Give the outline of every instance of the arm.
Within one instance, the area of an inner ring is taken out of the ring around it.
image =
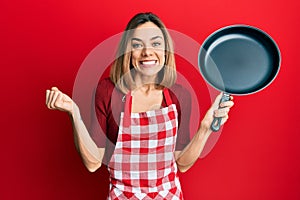
[[[85,165],[90,172],[96,171],[101,165],[105,150],[104,148],[98,148],[90,136],[86,127],[83,121],[82,121],[79,108],[71,98],[57,89],[56,87],[52,87],[51,90],[46,90],[46,104],[49,109],[54,110],[58,110],[63,111],[68,113],[71,119],[73,127],[74,135],[74,142],[77,149]]]
[[[224,102],[220,104],[221,108],[218,108],[219,104],[222,94],[221,94],[219,95],[218,95],[213,104],[207,112],[205,116],[201,122],[200,127],[188,145],[181,151],[176,151],[175,153],[175,157],[178,167],[181,172],[184,172],[188,170],[195,162],[199,157],[212,131],[210,128],[210,126],[213,120],[214,116],[217,117],[222,117],[221,125],[222,125],[227,121],[228,117],[228,113],[233,104],[232,97],[230,101]]]

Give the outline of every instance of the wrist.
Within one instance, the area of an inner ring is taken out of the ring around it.
[[[80,111],[78,106],[74,103],[73,102],[72,108],[68,113],[70,117],[74,120],[77,119],[81,119],[80,115]]]
[[[200,125],[199,131],[203,134],[203,135],[208,136],[212,133],[212,131],[210,127],[210,123],[206,122],[207,121],[202,121]]]

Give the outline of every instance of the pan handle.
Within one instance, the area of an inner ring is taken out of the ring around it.
[[[212,122],[211,127],[212,131],[216,132],[219,131],[221,122],[221,119],[223,118],[219,117],[214,117],[214,118]],[[222,96],[219,104],[226,101],[230,100],[230,94],[224,92]],[[220,109],[220,106],[219,107]]]

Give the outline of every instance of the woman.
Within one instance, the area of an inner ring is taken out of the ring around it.
[[[54,87],[46,91],[46,104],[49,109],[54,109],[69,112],[73,124],[75,143],[85,165],[89,171],[93,172],[99,168],[106,158],[108,162],[108,169],[110,173],[110,190],[108,199],[183,199],[180,183],[177,174],[177,168],[182,172],[187,171],[199,157],[211,132],[210,126],[214,116],[223,118],[221,124],[225,123],[228,118],[228,113],[233,104],[232,99],[219,105],[221,94],[217,98],[202,120],[199,129],[193,138],[189,140],[190,95],[184,88],[175,83],[176,79],[176,69],[172,42],[165,26],[157,16],[151,13],[139,13],[129,21],[119,46],[117,57],[112,66],[110,77],[100,81],[97,88],[95,100],[96,116],[102,130],[89,132],[81,119],[79,108],[71,98]],[[107,139],[100,133],[104,132]]]

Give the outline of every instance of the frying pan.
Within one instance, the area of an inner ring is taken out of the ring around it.
[[[258,28],[247,25],[230,25],[222,28],[214,32],[205,39],[199,51],[198,58],[198,62],[201,74],[206,82],[216,89],[223,92],[223,95],[220,102],[228,101],[231,95],[248,95],[260,91],[268,86],[276,77],[279,71],[281,59],[279,48],[273,39],[265,32]],[[220,128],[221,118],[217,118],[215,117],[211,125],[211,129],[217,132]]]

